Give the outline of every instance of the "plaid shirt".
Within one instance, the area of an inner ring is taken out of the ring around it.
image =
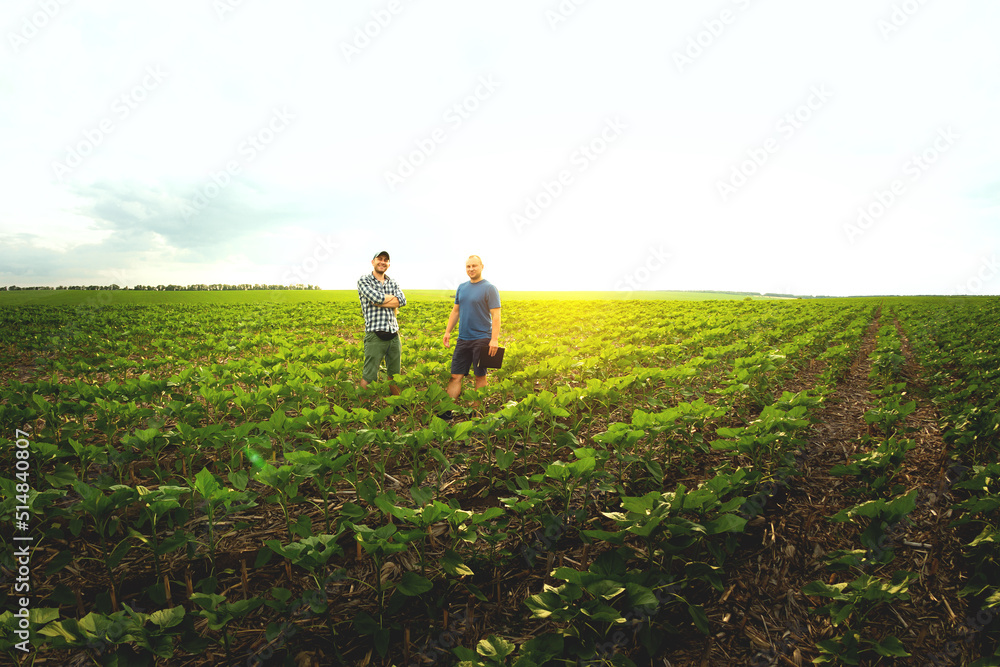
[[[394,332],[399,330],[394,308],[382,307],[378,305],[383,303],[386,295],[393,295],[398,299],[400,307],[406,305],[405,295],[394,280],[385,275],[385,282],[378,281],[371,272],[359,278],[357,285],[362,312],[365,320],[365,332],[381,331]]]

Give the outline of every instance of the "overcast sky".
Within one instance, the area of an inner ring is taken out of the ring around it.
[[[378,1],[261,0],[5,0],[0,15],[4,36],[0,71],[1,285],[252,283],[312,283],[326,289],[351,289],[379,250],[391,252],[390,274],[409,289],[447,289],[463,279],[466,256],[481,254],[487,279],[506,290],[704,289],[815,294],[1000,294],[1000,4],[990,0],[845,0],[821,3],[798,0],[630,0]]]

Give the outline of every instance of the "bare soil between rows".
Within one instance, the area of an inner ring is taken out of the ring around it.
[[[725,592],[702,601],[713,632],[706,638],[693,630],[669,643],[663,656],[629,656],[641,666],[805,665],[818,655],[815,643],[843,631],[811,611],[825,601],[804,596],[801,588],[818,579],[834,584],[854,577],[826,570],[823,556],[838,549],[860,548],[857,527],[828,520],[836,513],[863,500],[852,477],[834,477],[828,471],[862,449],[864,434],[874,435],[862,416],[871,406],[869,357],[880,322],[877,318],[870,326],[855,363],[818,411],[806,445],[797,455],[798,472],[765,505],[761,514],[749,523],[738,551],[725,565]],[[938,428],[938,416],[926,396],[918,369],[904,340],[904,378],[919,408],[906,419],[918,446],[909,452],[899,483],[907,489],[919,488],[917,507],[906,530],[893,536],[896,558],[889,568],[870,572],[890,579],[895,569],[919,573],[908,603],[881,610],[869,618],[862,632],[874,639],[894,634],[915,657],[872,664],[926,664],[932,655],[949,655],[947,664],[966,665],[976,656],[976,647],[959,642],[967,613],[965,601],[958,596],[963,577],[959,536],[951,528],[950,460]],[[546,574],[559,565],[587,566],[580,543],[553,545],[530,569],[475,562],[476,584],[490,596],[490,603],[468,601],[471,606],[462,644],[496,633],[518,644],[547,629],[544,623],[528,619],[523,600],[554,581]],[[252,579],[239,575],[253,564],[262,536],[282,538],[284,521],[277,508],[253,510],[256,531],[226,538],[217,567],[232,570],[225,593],[233,599],[267,595],[273,585],[299,591],[312,586],[300,573],[278,565],[277,557],[265,568],[253,569]],[[333,639],[352,664],[383,664],[370,650],[371,638],[351,637],[352,631],[342,626],[344,633],[334,639],[303,630],[294,660],[300,666],[337,664],[328,648]],[[411,562],[391,563],[392,571],[376,573],[370,558],[357,558],[350,538],[342,540],[348,577],[369,582],[380,576],[395,580]],[[334,616],[342,621],[371,606],[368,593],[340,581],[327,590],[338,603]],[[280,655],[285,647],[264,637],[263,627],[233,627],[242,658],[271,649]],[[679,475],[669,471],[664,490],[680,481],[692,486],[704,480],[704,473],[729,455],[713,452]],[[428,619],[437,627],[427,628],[413,618],[411,654],[448,627],[448,619]],[[163,663],[192,666],[226,662],[220,647],[211,647],[204,655],[173,658]],[[499,504],[495,496],[483,497],[470,488],[459,491],[461,507],[473,510]],[[815,386],[819,370],[809,367],[784,388],[793,392]],[[41,654],[35,664],[66,664],[64,652]],[[205,572],[189,571],[183,573],[187,591]],[[80,581],[76,591],[92,589],[96,581]],[[961,654],[944,653],[951,642],[959,643]],[[150,572],[133,580],[151,584],[154,578]],[[461,608],[465,595],[453,599],[450,608]],[[174,590],[175,603],[186,591]],[[134,588],[126,596],[143,594]]]
[[[869,498],[858,494],[854,478],[831,476],[832,466],[849,463],[851,455],[861,450],[863,435],[874,434],[862,417],[872,402],[868,378],[879,320],[870,325],[856,362],[818,412],[806,446],[797,459],[799,470],[749,524],[744,544],[749,546],[726,569],[728,588],[720,598],[704,603],[715,634],[705,640],[689,642],[651,665],[689,666],[750,665],[807,665],[818,655],[815,643],[844,632],[844,627],[833,628],[828,618],[811,612],[827,600],[804,596],[801,588],[818,579],[832,584],[854,579],[853,573],[831,573],[825,566],[823,556],[838,549],[861,549],[856,526],[828,520],[839,511]],[[917,408],[905,421],[917,446],[908,453],[898,482],[907,490],[918,489],[917,505],[906,528],[892,535],[896,559],[888,566],[868,573],[890,579],[896,569],[917,573],[920,577],[910,588],[909,602],[874,612],[861,630],[863,636],[877,640],[891,634],[899,638],[912,657],[895,659],[875,657],[869,664],[926,665],[935,657],[947,664],[966,665],[977,656],[976,646],[962,641],[967,605],[958,593],[962,586],[961,540],[949,526],[952,519],[948,455],[938,427],[938,415],[925,394],[920,373],[900,330],[906,362],[902,374]]]

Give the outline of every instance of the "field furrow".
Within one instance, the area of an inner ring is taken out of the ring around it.
[[[558,317],[545,302],[513,301],[504,307],[505,362],[483,391],[452,400],[445,392],[451,352],[440,340],[450,303],[430,302],[408,305],[403,322],[403,373],[395,397],[385,381],[360,390],[360,313],[349,303],[266,304],[0,308],[3,370],[0,399],[2,519],[30,536],[31,640],[41,659],[68,663],[193,665],[218,664],[456,664],[510,665],[583,664],[759,665],[820,663],[913,664],[914,656],[940,656],[960,665],[996,650],[995,595],[996,419],[995,299],[961,303],[931,299],[830,299],[826,300],[678,302],[561,302]],[[0,614],[0,649],[14,657],[18,618]],[[18,573],[17,544],[5,535],[0,562],[8,582]]]

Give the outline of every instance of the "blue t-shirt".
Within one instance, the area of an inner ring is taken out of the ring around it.
[[[483,279],[475,283],[468,281],[459,285],[456,291],[455,303],[459,306],[459,340],[469,340],[490,339],[492,335],[492,322],[490,309],[502,307],[498,289],[486,280]]]

